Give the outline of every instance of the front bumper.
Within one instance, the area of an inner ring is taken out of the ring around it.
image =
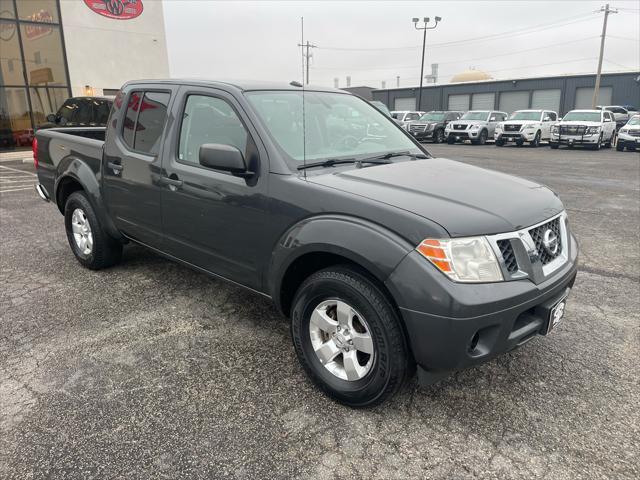
[[[564,145],[596,145],[599,141],[600,133],[587,135],[560,135],[556,133],[552,133],[550,138],[550,142],[552,143]]]
[[[456,141],[473,140],[479,138],[482,129],[472,130],[455,130],[445,130],[445,137],[449,138],[453,137]]]
[[[409,132],[413,137],[420,141],[428,140],[432,140],[434,135],[435,130],[427,130],[425,131]]]
[[[513,141],[523,141],[530,142],[534,140],[536,132],[536,130],[529,131],[528,129],[524,131],[514,132],[501,131],[494,133],[494,139],[498,141],[502,140],[502,141],[506,142]]]
[[[618,144],[620,144],[626,146],[633,146],[637,148],[640,148],[640,137],[638,137],[622,133],[619,133],[617,139]]]
[[[548,324],[548,310],[566,294],[576,279],[578,248],[574,237],[570,234],[571,242],[568,261],[541,283],[535,284],[529,279],[483,284],[465,284],[453,282],[437,271],[417,252],[409,253],[385,283],[398,303],[414,358],[419,367],[420,381],[428,383],[451,371],[483,363],[517,347],[546,332]]]

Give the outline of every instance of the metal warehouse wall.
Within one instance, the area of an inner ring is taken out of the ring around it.
[[[505,92],[528,91],[530,103],[534,90],[561,89],[560,108],[559,114],[563,115],[574,108],[576,97],[576,89],[583,87],[593,87],[595,83],[595,75],[577,75],[575,76],[566,76],[510,80],[461,83],[423,87],[421,108],[416,109],[426,111],[447,109],[449,95],[483,93],[495,93],[494,108],[499,109],[500,94]],[[603,74],[601,78],[601,88],[612,87],[612,105],[622,105],[629,104],[640,108],[640,71],[629,73]],[[380,100],[393,110],[396,98],[417,98],[419,87],[378,90],[372,92],[374,100]]]

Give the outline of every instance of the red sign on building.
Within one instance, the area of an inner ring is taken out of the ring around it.
[[[84,0],[85,4],[94,12],[111,19],[126,20],[138,17],[143,11],[143,5],[142,0]]]

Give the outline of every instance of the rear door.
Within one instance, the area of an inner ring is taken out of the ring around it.
[[[259,239],[267,224],[267,194],[268,164],[266,151],[248,117],[238,102],[230,93],[214,88],[185,86],[180,89],[174,109],[178,118],[165,144],[163,156],[162,220],[166,252],[182,260],[241,284],[259,290],[262,285],[261,275],[264,262],[268,259],[259,247],[261,243]],[[204,167],[199,164],[200,145],[213,143],[236,146],[243,154],[248,167],[259,174],[251,179],[240,178],[225,172]]]
[[[119,94],[114,104],[114,112],[110,118],[109,133],[105,148],[103,164],[103,187],[107,208],[118,229],[128,237],[156,248],[161,248],[162,242],[160,167],[160,157],[163,134],[168,119],[167,115],[172,94],[177,88],[173,86],[145,85],[136,85],[135,87]]]

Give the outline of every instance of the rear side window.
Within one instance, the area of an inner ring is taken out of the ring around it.
[[[129,98],[123,126],[123,139],[129,148],[136,151],[153,155],[158,153],[162,135],[167,116],[167,109],[171,94],[163,92],[132,92]]]
[[[201,145],[214,143],[235,146],[246,156],[248,134],[243,124],[231,106],[225,101],[219,98],[199,95],[190,95],[187,100],[184,112],[180,135],[178,156],[179,160],[190,163],[199,164],[199,151]]]

